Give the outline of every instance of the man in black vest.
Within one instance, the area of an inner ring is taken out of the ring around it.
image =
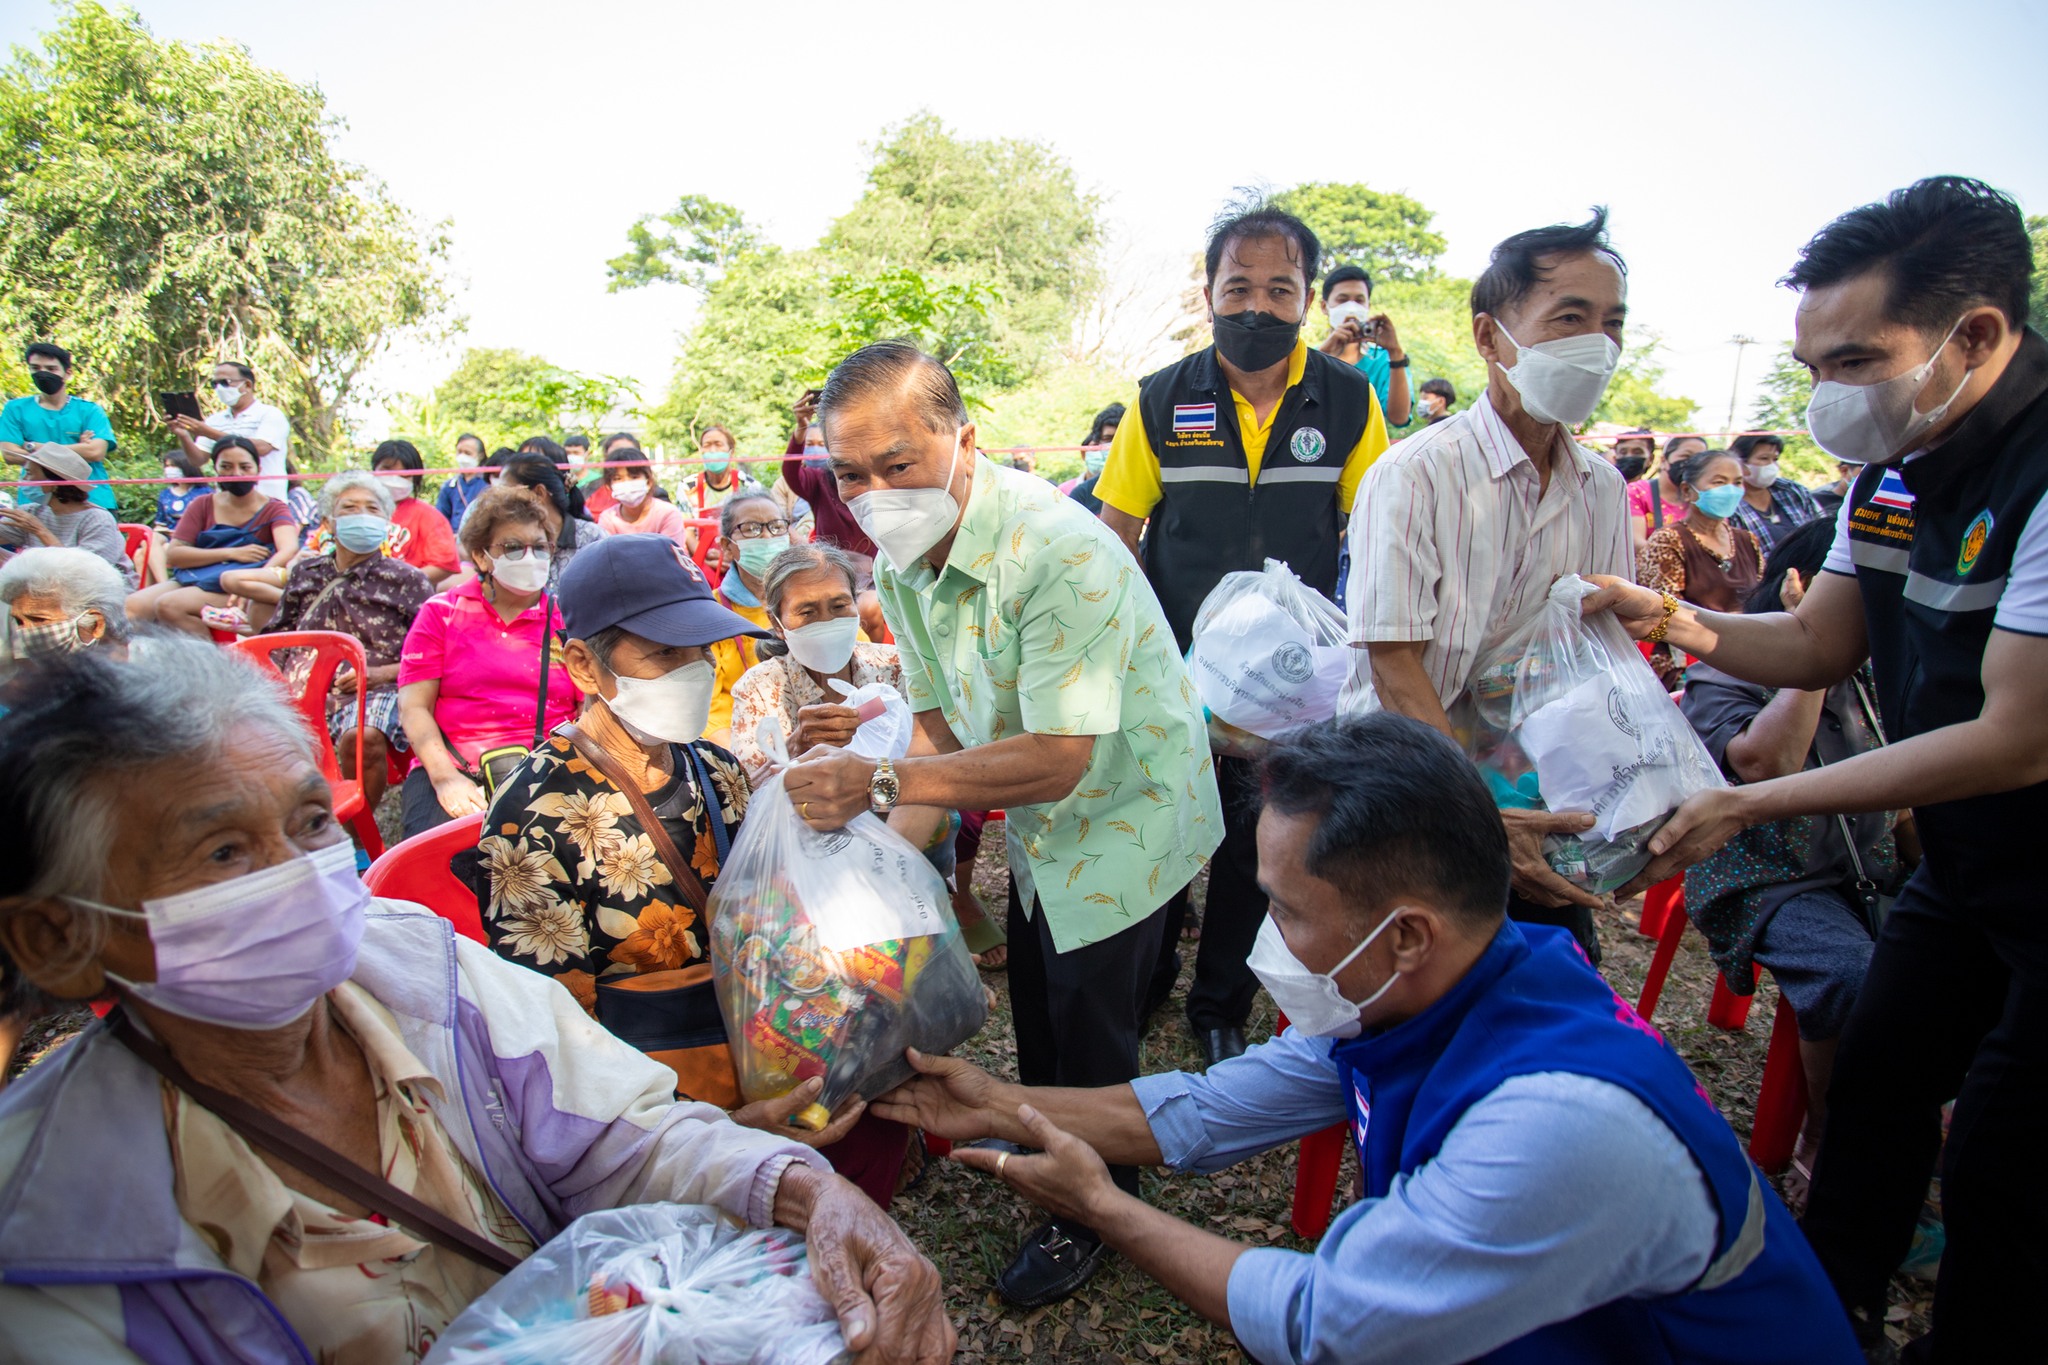
[[[1214,344],[1141,380],[1135,412],[1120,423],[1095,494],[1103,503],[1101,518],[1138,557],[1184,653],[1198,608],[1225,573],[1260,570],[1267,558],[1285,561],[1310,588],[1334,597],[1343,526],[1364,471],[1389,443],[1371,384],[1358,369],[1308,347],[1301,337],[1321,250],[1314,232],[1291,215],[1257,202],[1228,212],[1213,225],[1207,248],[1204,297],[1211,309]],[[1268,907],[1257,881],[1255,775],[1249,761],[1218,756],[1216,769],[1225,818],[1225,839],[1213,859],[1188,1018],[1211,1063],[1244,1052],[1244,1025],[1258,986],[1245,963]],[[1169,934],[1148,1007],[1156,1007],[1170,990],[1179,960],[1170,952],[1187,907],[1185,890],[1169,905]]]
[[[2037,1167],[2048,1146],[2048,910],[2040,845],[2048,823],[2048,513],[2037,510],[2048,485],[2048,342],[2026,327],[2032,250],[2022,215],[2011,199],[1978,181],[1939,176],[1844,215],[1813,238],[1785,282],[1802,291],[1794,352],[1817,379],[1807,419],[1815,439],[1838,459],[1866,464],[1843,503],[1832,555],[1794,613],[1745,618],[1698,611],[1638,587],[1612,583],[1606,593],[1639,636],[1666,639],[1729,673],[1774,687],[1826,688],[1871,657],[1891,744],[1835,766],[1694,797],[1658,835],[1644,885],[1704,856],[1747,825],[1797,816],[1914,809],[1926,856],[1883,924],[1866,980],[1841,1039],[1805,1228],[1867,1341],[1881,1332],[1888,1279],[1906,1253],[1939,1151],[1946,1239],[1930,1334],[1907,1359],[1974,1361],[2041,1359],[2039,1286],[2048,1279],[2048,1192]],[[1938,1110],[1956,1099],[1945,1149]]]

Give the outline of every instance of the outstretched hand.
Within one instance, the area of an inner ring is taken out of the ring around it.
[[[942,1056],[932,1057],[909,1048],[904,1055],[918,1075],[875,1099],[871,1109],[878,1117],[899,1122],[956,1142],[1001,1135],[995,1108],[998,1083],[985,1071],[964,1060]]]
[[[1687,799],[1650,840],[1651,863],[1616,894],[1616,900],[1625,900],[1710,856],[1742,829],[1755,822],[1747,807],[1748,788],[1724,787],[1699,792]]]
[[[1027,1144],[1038,1149],[1034,1155],[1013,1155],[983,1148],[956,1148],[951,1157],[959,1163],[1001,1178],[1013,1189],[1056,1217],[1099,1228],[1106,1220],[1100,1215],[1106,1203],[1121,1195],[1100,1155],[1089,1144],[1061,1129],[1028,1104],[1018,1106],[1016,1115]]]

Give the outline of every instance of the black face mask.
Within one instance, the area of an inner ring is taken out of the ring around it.
[[[1627,481],[1634,482],[1641,478],[1647,466],[1648,457],[1643,455],[1618,456],[1614,462],[1616,467]]]
[[[1215,344],[1220,355],[1238,369],[1250,373],[1263,371],[1285,360],[1294,351],[1302,324],[1280,320],[1275,314],[1257,311],[1212,315]]]
[[[252,479],[221,480],[218,485],[222,491],[232,496],[245,496],[254,490],[257,485],[257,481]]]
[[[31,372],[31,379],[35,388],[44,395],[53,395],[64,387],[65,379],[63,373],[38,370]]]

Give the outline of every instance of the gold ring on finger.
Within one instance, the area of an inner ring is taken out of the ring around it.
[[[1010,1157],[1011,1153],[1006,1151],[998,1154],[998,1160],[995,1167],[995,1172],[999,1178],[1003,1178],[1005,1168],[1007,1161]]]

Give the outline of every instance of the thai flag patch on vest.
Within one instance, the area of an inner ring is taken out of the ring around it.
[[[1909,511],[1914,505],[1914,496],[1906,487],[1898,470],[1887,467],[1883,474],[1879,486],[1871,496],[1871,504]]]
[[[1174,405],[1171,430],[1176,434],[1185,433],[1209,433],[1215,431],[1217,410],[1216,403]]]
[[[1371,1105],[1363,1087],[1354,1080],[1353,1087],[1354,1112],[1352,1117],[1353,1137],[1362,1159],[1369,1135]]]

